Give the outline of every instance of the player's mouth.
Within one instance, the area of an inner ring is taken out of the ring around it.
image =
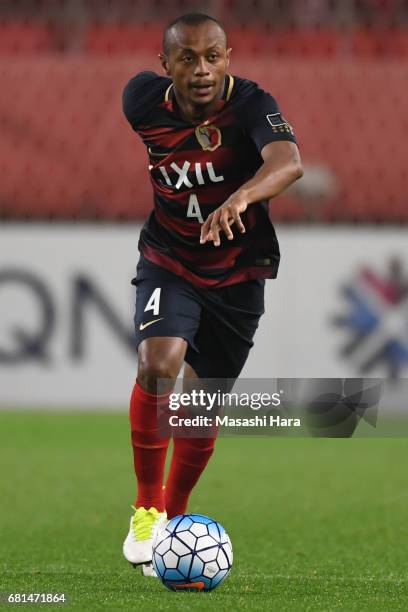
[[[208,95],[211,94],[215,85],[214,83],[204,82],[206,83],[192,83],[191,87],[196,94],[203,97]]]

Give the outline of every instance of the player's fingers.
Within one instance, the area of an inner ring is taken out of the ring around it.
[[[216,217],[215,213],[211,223],[211,227],[212,239],[214,243],[214,246],[219,246],[220,244],[220,238],[219,233],[220,229],[220,225],[218,221],[218,214]]]
[[[200,243],[205,243],[207,239],[208,233],[208,226],[207,222],[204,223],[206,224],[201,227],[200,239]]]
[[[211,213],[201,227],[200,239],[200,243],[204,243],[208,240],[209,240],[213,239],[209,237],[210,229],[211,224],[213,216],[213,213]]]
[[[232,215],[235,223],[238,229],[241,233],[244,233],[245,231],[245,227],[243,223],[242,222],[239,212],[235,209],[233,207],[232,211]]]
[[[226,235],[229,240],[233,239],[233,234],[230,228],[229,217],[229,211],[226,207],[221,211],[220,220],[219,222],[222,229]]]
[[[211,242],[212,240],[213,242],[213,234],[211,230],[210,230],[207,235],[206,240],[207,241]]]
[[[211,231],[211,239],[213,242],[215,247],[216,246],[220,246],[220,237],[219,235],[220,227],[221,226],[217,225],[213,227]]]

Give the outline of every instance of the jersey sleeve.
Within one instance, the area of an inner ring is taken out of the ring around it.
[[[159,100],[163,93],[165,79],[150,71],[144,71],[129,80],[123,91],[122,102],[123,111],[132,128],[137,131],[138,127],[151,111],[155,103]]]
[[[255,144],[260,153],[266,144],[277,141],[290,141],[296,143],[296,138],[293,129],[281,112],[275,99],[269,93],[257,88],[253,94],[249,97],[245,106],[244,120],[245,122],[245,131]]]

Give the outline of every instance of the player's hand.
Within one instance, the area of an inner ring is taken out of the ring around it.
[[[208,241],[213,241],[215,246],[220,246],[220,231],[223,231],[230,241],[234,238],[233,233],[230,227],[234,222],[241,233],[245,233],[245,227],[241,220],[240,215],[246,210],[248,203],[243,195],[238,192],[229,197],[226,202],[209,215],[201,228],[200,244],[203,244]]]

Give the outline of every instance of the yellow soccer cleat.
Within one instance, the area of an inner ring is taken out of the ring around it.
[[[167,516],[165,512],[159,512],[156,508],[152,507],[148,510],[143,507],[136,508],[131,506],[134,511],[134,515],[130,518],[130,527],[129,532],[123,544],[123,553],[125,557],[132,565],[136,566],[142,564],[151,564],[152,558],[152,549],[154,540],[159,532],[164,529],[167,523]],[[152,575],[144,572],[144,575]]]

